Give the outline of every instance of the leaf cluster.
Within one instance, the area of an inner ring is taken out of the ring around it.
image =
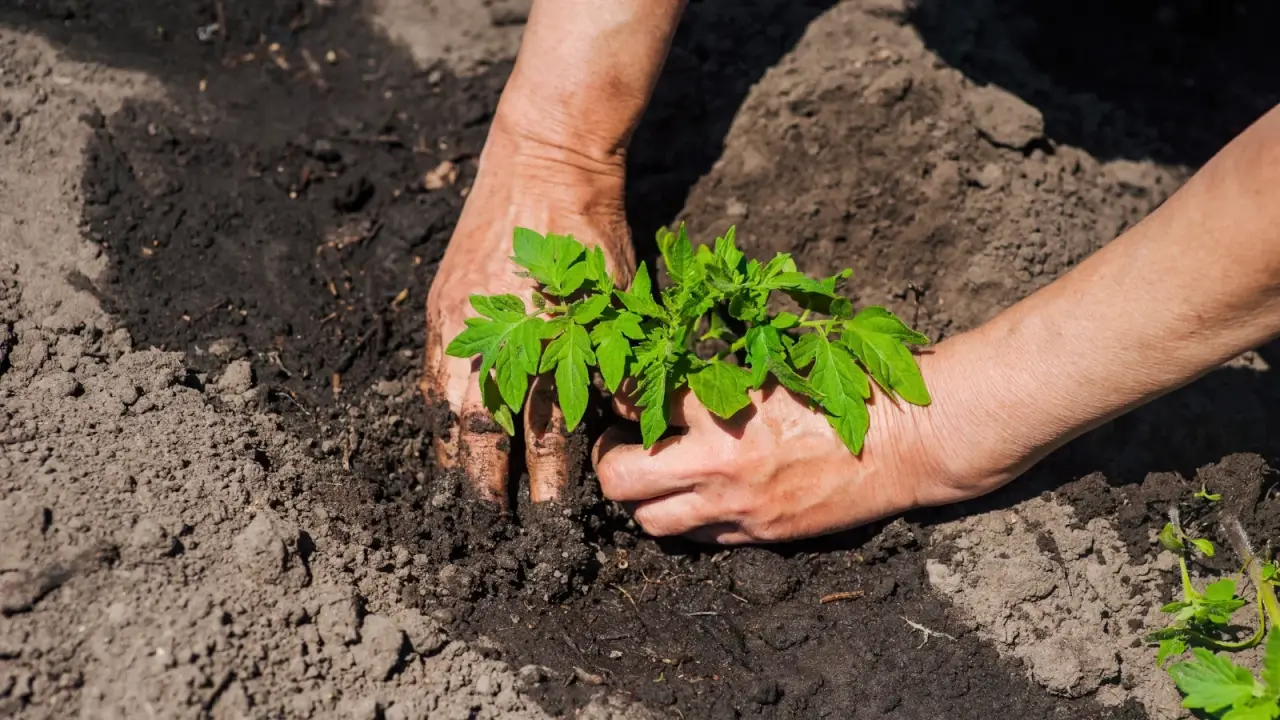
[[[515,295],[470,297],[478,314],[445,350],[452,357],[481,357],[480,380],[484,402],[496,421],[511,433],[533,376],[552,372],[568,430],[575,429],[585,414],[593,367],[610,392],[616,392],[625,378],[634,378],[644,446],[651,447],[669,428],[672,396],[687,386],[707,409],[721,418],[730,419],[750,404],[749,391],[760,388],[771,378],[822,410],[846,447],[859,454],[871,421],[867,407],[873,382],[891,397],[924,406],[931,401],[911,348],[929,341],[883,307],[869,307],[857,312],[838,288],[851,271],[818,280],[800,272],[789,254],[778,254],[767,262],[747,258],[736,246],[732,227],[711,246],[693,247],[683,226],[676,231],[660,230],[657,240],[670,286],[656,292],[648,267],[642,262],[629,288],[617,287],[598,248],[589,251],[571,237],[516,229],[513,259],[539,286],[530,309]],[[775,293],[789,296],[800,306],[801,314],[770,311]],[[700,355],[697,348],[713,343],[721,349]]]
[[[1168,670],[1183,697],[1183,707],[1212,713],[1221,720],[1277,720],[1280,716],[1280,632],[1272,631],[1266,643],[1261,678],[1255,678],[1248,668],[1239,666],[1227,657],[1202,648],[1192,649],[1193,659],[1174,664]]]

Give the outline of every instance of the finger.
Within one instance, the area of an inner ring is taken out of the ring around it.
[[[749,544],[755,542],[754,538],[741,530],[735,523],[716,523],[694,529],[686,533],[686,537],[695,542],[706,544],[728,546]]]
[[[510,443],[509,436],[494,420],[481,401],[478,379],[473,378],[471,388],[463,401],[459,431],[459,452],[464,470],[473,488],[482,499],[497,503],[505,510],[508,504],[507,485],[508,461]]]
[[[666,537],[684,534],[714,522],[713,509],[703,497],[695,492],[678,492],[663,497],[639,503],[633,511],[633,517],[646,533],[655,537]]]
[[[619,428],[610,428],[597,442],[593,459],[602,490],[606,497],[617,502],[646,501],[693,488],[696,475],[693,471],[702,465],[708,453],[703,439],[693,441],[686,435],[672,437],[658,442],[650,449],[645,449],[642,445],[626,442],[626,431]]]
[[[526,460],[530,481],[530,495],[532,502],[537,503],[555,500],[560,498],[571,474],[568,440],[562,411],[555,399],[553,380],[547,376],[538,376],[533,381],[525,411]]]
[[[709,416],[708,412],[690,391],[685,390],[670,399],[670,412],[669,425],[677,427],[687,427]],[[633,422],[639,422],[642,410],[636,403],[634,382],[628,378],[620,387],[618,393],[615,393],[612,400],[615,413],[621,417]]]
[[[455,469],[460,466],[459,451],[459,426],[453,417],[439,417],[439,413],[448,415],[446,408],[455,414],[460,411],[462,397],[449,399],[447,389],[448,367],[454,359],[446,357],[444,350],[444,343],[441,334],[433,329],[434,323],[428,321],[427,326],[423,371],[419,381],[419,390],[432,413],[433,446],[437,462],[444,469]]]

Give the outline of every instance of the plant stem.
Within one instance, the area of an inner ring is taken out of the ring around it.
[[[1244,560],[1246,569],[1257,591],[1262,614],[1273,630],[1280,622],[1280,603],[1277,599],[1274,585],[1262,578],[1262,564],[1254,552],[1250,541],[1242,525],[1236,515],[1224,514],[1222,524],[1228,538],[1238,556]]]

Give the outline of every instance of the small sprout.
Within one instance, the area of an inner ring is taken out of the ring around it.
[[[770,377],[823,412],[850,452],[860,454],[871,419],[867,407],[874,381],[888,396],[919,406],[932,402],[911,348],[930,342],[886,309],[872,306],[855,313],[851,302],[836,290],[852,271],[817,280],[802,273],[788,254],[779,254],[767,262],[748,260],[735,244],[733,227],[711,247],[694,248],[683,226],[678,231],[660,230],[657,241],[671,286],[656,294],[648,268],[642,262],[629,288],[618,288],[599,247],[589,250],[571,237],[515,229],[512,260],[539,285],[531,312],[516,295],[471,296],[471,304],[479,314],[446,348],[450,357],[481,357],[480,378],[484,406],[510,434],[534,376],[552,373],[568,431],[580,425],[587,408],[593,367],[612,394],[626,377],[635,378],[643,444],[648,449],[667,432],[672,397],[686,387],[713,414],[729,420],[750,405],[749,391],[760,389]],[[769,312],[773,293],[786,294],[803,308],[803,315]],[[696,343],[712,339],[728,346],[706,358],[694,353]]]
[[[1215,546],[1210,540],[1202,538],[1194,538],[1188,535],[1177,525],[1173,522],[1168,522],[1162,529],[1159,535],[1159,540],[1164,547],[1172,552],[1181,553],[1186,551],[1186,544],[1190,544],[1206,557],[1214,557],[1216,550]]]
[[[1209,492],[1206,485],[1203,484],[1200,490],[1194,494],[1195,498],[1203,499],[1213,503],[1221,500],[1221,494],[1213,493]]]

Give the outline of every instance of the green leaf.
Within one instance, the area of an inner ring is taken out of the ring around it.
[[[1264,650],[1264,654],[1262,678],[1267,690],[1267,696],[1273,698],[1280,699],[1280,631],[1273,624],[1270,629]]]
[[[860,326],[876,333],[893,337],[905,343],[913,345],[926,345],[930,343],[928,337],[910,328],[900,319],[883,307],[874,306],[863,309],[857,316],[857,321]]]
[[[1188,645],[1185,639],[1181,637],[1174,637],[1161,640],[1159,646],[1157,657],[1157,667],[1163,667],[1168,659],[1174,657],[1178,657],[1187,651]]]
[[[597,246],[588,251],[586,258],[587,278],[594,283],[598,291],[607,295],[611,293],[614,288],[614,278],[609,274],[603,250]]]
[[[771,359],[783,355],[783,349],[779,331],[771,326],[758,326],[750,328],[745,337],[748,364],[751,370],[752,387],[756,389],[762,387],[768,375]]]
[[[632,340],[644,339],[644,333],[640,324],[641,320],[639,316],[628,312],[615,312],[613,317],[597,323],[591,332],[591,338],[596,346],[596,353],[601,373],[610,392],[615,394],[626,373],[627,360],[633,356]]]
[[[521,299],[512,293],[494,296],[471,295],[468,300],[472,306],[480,315],[496,320],[515,321],[523,318],[526,314],[526,307]]]
[[[638,382],[638,390],[637,405],[642,408],[640,421],[643,445],[647,449],[651,448],[665,433],[669,425],[669,401],[667,389],[667,366],[661,363],[652,363],[646,366]]]
[[[844,324],[845,330],[840,340],[859,360],[880,386],[888,392],[895,393],[909,403],[917,405],[928,405],[931,400],[918,366],[910,351],[896,335],[882,332],[885,327],[882,317],[874,313],[869,315],[866,310]]]
[[[571,304],[568,315],[575,323],[586,325],[595,321],[608,306],[611,298],[606,294],[594,294]]]
[[[528,387],[529,376],[536,374],[542,350],[542,341],[550,337],[558,327],[537,316],[523,314],[523,303],[512,295],[491,297],[473,296],[472,305],[486,318],[467,318],[467,328],[455,338],[446,349],[446,354],[455,357],[473,357],[478,354],[482,357],[480,372],[481,379],[487,377],[491,369],[497,367],[497,385],[509,408],[514,412],[521,410]]]
[[[544,236],[525,228],[517,228],[514,235],[512,260],[518,265],[525,268],[531,277],[542,285],[547,293],[562,298],[574,293],[585,281],[588,271],[588,264],[580,261],[586,252],[585,247],[569,236],[550,234]]]
[[[645,317],[656,318],[662,318],[664,314],[662,309],[653,298],[651,280],[645,263],[641,262],[629,290],[616,293],[626,308],[632,312]]]
[[[1184,552],[1185,546],[1176,527],[1171,523],[1166,523],[1159,535],[1159,541],[1164,547],[1172,552]]]
[[[845,407],[843,415],[839,416],[828,415],[828,420],[846,446],[855,455],[860,455],[870,424],[870,416],[868,408],[864,402],[854,402]]]
[[[1194,539],[1191,539],[1191,543],[1203,554],[1208,557],[1212,558],[1215,553],[1215,546],[1211,541],[1201,538]]]
[[[1194,660],[1176,663],[1168,669],[1179,690],[1185,695],[1182,706],[1189,709],[1201,709],[1211,712],[1217,712],[1230,707],[1244,704],[1254,698],[1255,680],[1247,669],[1237,666],[1228,659],[1201,648],[1192,648]]]
[[[790,329],[796,327],[799,323],[799,317],[792,313],[783,311],[779,313],[770,320],[770,325],[781,330]]]
[[[846,405],[856,405],[865,407],[865,399],[870,397],[870,383],[866,375],[857,365],[846,349],[830,342],[826,337],[818,333],[806,333],[792,349],[791,355],[798,369],[814,365],[807,378],[810,385],[823,396],[823,406],[833,415],[842,415]]]
[[[571,324],[559,337],[548,345],[541,364],[540,372],[545,373],[554,369],[558,399],[564,415],[567,430],[572,432],[582,420],[588,404],[588,393],[590,386],[588,366],[595,365],[596,360],[587,331],[581,325]]]
[[[1280,717],[1280,708],[1274,700],[1257,699],[1235,708],[1223,715],[1221,720],[1275,720]]]
[[[736,247],[736,226],[730,226],[724,236],[716,238],[714,255],[718,263],[724,268],[738,269],[746,256]]]
[[[691,243],[687,235],[686,226],[682,223],[678,231],[674,233],[664,228],[658,232],[658,243],[668,274],[677,285],[695,285],[702,280],[702,266],[696,261]]]
[[[491,414],[496,423],[504,429],[512,437],[515,433],[514,417],[510,408],[505,405],[497,384],[491,375],[481,376],[482,401],[484,406]]]
[[[724,419],[729,419],[751,403],[746,391],[752,386],[751,377],[745,370],[722,362],[712,362],[700,370],[690,375],[688,379],[689,385],[698,399],[708,410]]]

